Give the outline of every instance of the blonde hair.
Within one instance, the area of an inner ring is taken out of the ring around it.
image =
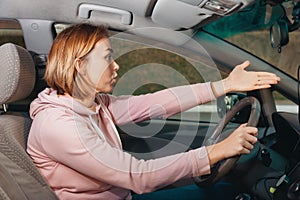
[[[58,94],[62,94],[67,93],[72,96],[74,92],[74,83],[77,76],[77,72],[74,64],[76,59],[83,59],[88,53],[92,51],[98,41],[104,38],[108,38],[108,31],[106,27],[102,26],[97,26],[85,23],[73,25],[63,30],[55,39],[50,50],[49,54],[45,73],[44,78],[49,86],[57,91]]]

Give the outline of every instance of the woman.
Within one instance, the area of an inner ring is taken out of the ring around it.
[[[108,32],[104,27],[85,24],[80,24],[69,27],[60,33],[55,40],[50,51],[45,75],[45,79],[50,87],[41,92],[31,105],[30,112],[33,121],[28,141],[28,152],[41,173],[60,199],[132,199],[130,190],[138,194],[147,193],[172,183],[182,178],[210,174],[210,166],[223,159],[236,155],[249,153],[257,139],[257,129],[253,127],[240,126],[226,139],[219,143],[209,146],[203,147],[183,153],[147,161],[137,159],[122,150],[121,140],[115,126],[132,122],[136,122],[156,117],[167,117],[200,104],[208,102],[225,93],[235,91],[242,91],[266,88],[278,82],[279,78],[274,74],[263,72],[248,72],[244,70],[250,63],[246,62],[236,67],[226,79],[216,82],[182,86],[164,90],[151,94],[136,96],[122,96],[118,97],[106,94],[112,92],[117,80],[118,65],[112,58],[113,51],[108,38]]]

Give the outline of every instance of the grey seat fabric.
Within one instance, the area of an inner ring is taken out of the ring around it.
[[[31,159],[25,151],[27,138],[31,124],[31,120],[27,113],[5,112],[0,115],[0,199],[27,200],[58,199],[54,193],[47,184],[36,168]],[[22,47],[9,43],[0,46],[0,104],[5,104],[21,100],[25,98],[30,94],[34,87],[36,74],[34,63],[30,54],[27,50]]]
[[[0,187],[0,199],[3,200],[10,200],[10,199],[2,187]]]

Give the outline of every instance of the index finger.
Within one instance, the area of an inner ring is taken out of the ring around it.
[[[278,78],[280,81],[280,76],[279,78],[276,74],[269,72],[256,72],[258,77],[264,78],[264,77],[268,78],[273,77],[274,78]]]

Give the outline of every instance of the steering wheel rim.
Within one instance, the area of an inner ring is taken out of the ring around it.
[[[211,136],[204,144],[205,146],[214,144],[221,141],[220,137],[223,130],[233,117],[240,111],[247,106],[251,105],[251,110],[249,118],[246,126],[252,126],[256,127],[258,123],[261,111],[260,102],[254,97],[245,97],[234,105],[226,114],[221,120]],[[192,178],[199,187],[204,187],[212,185],[219,181],[221,179],[234,167],[240,156],[231,157],[223,160],[214,165],[211,169],[211,174]]]

